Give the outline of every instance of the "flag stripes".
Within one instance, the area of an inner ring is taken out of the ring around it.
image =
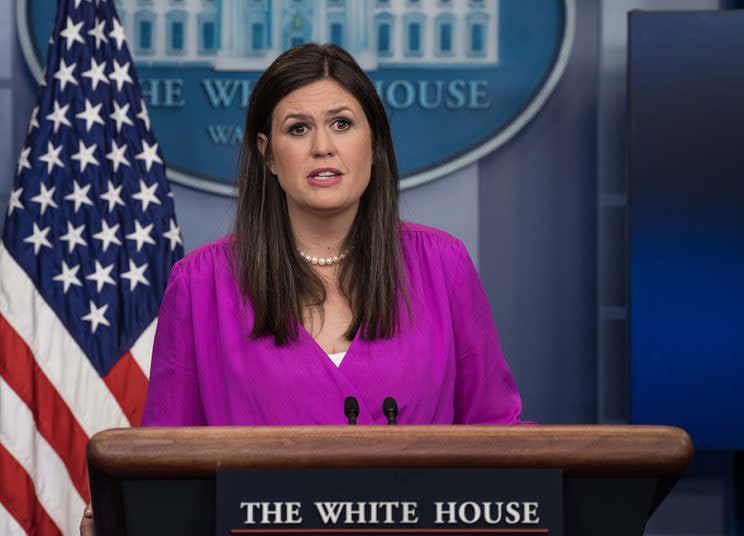
[[[88,503],[89,498],[85,460],[83,455],[88,441],[88,437],[77,422],[65,403],[37,365],[29,348],[2,316],[0,316],[0,352],[4,352],[8,355],[14,355],[17,361],[11,368],[4,363],[0,363],[0,376],[31,411],[39,432],[61,458],[78,493]]]
[[[8,513],[11,519],[0,521],[0,528],[4,522],[13,530],[20,529],[20,533],[37,534],[47,536],[62,534],[40,503],[36,497],[33,482],[28,474],[10,453],[0,444],[0,473],[6,481],[13,482],[13,487],[7,486],[0,486],[0,506],[4,506],[3,511]],[[16,521],[15,528],[11,520]]]
[[[3,505],[3,493],[0,489],[0,534],[7,536],[24,536],[27,532],[11,514],[7,511]],[[0,472],[1,474],[2,462],[2,453],[0,453]]]
[[[74,534],[74,529],[79,526],[79,514],[73,518],[73,512],[82,512],[85,504],[70,480],[67,470],[60,457],[37,430],[30,410],[4,380],[0,379],[0,421],[17,423],[16,428],[11,433],[7,427],[0,427],[0,441],[7,451],[18,463],[33,482],[33,487],[38,501],[55,524],[65,534]]]
[[[142,371],[130,352],[126,352],[103,379],[106,385],[114,396],[128,419],[131,425],[136,426],[140,424],[144,407],[143,403],[145,399],[147,387],[147,378]]]

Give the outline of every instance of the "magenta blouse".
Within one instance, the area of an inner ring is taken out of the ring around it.
[[[249,338],[254,313],[248,301],[242,298],[230,269],[230,240],[226,237],[192,252],[173,267],[160,310],[143,422],[144,426],[212,425],[308,425],[345,424],[344,399],[351,395],[359,400],[358,424],[385,424],[381,402],[392,395],[399,405],[398,424],[519,423],[521,399],[503,356],[487,299],[474,266],[462,242],[444,232],[411,223],[401,225],[401,241],[413,320],[402,307],[399,332],[392,338],[370,341],[356,336],[338,368],[301,325],[297,341],[277,347],[271,337]]]

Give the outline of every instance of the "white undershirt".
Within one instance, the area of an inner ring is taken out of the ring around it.
[[[328,354],[329,357],[337,367],[339,367],[346,353],[347,352],[341,352],[333,354]]]

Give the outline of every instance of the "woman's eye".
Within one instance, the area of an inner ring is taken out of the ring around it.
[[[336,126],[337,130],[341,131],[348,130],[351,126],[351,122],[345,119],[340,119],[336,121]]]
[[[290,134],[295,135],[303,135],[306,131],[306,125],[302,124],[297,124],[292,126],[289,130]]]

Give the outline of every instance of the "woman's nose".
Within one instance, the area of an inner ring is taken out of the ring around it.
[[[313,143],[312,147],[313,155],[319,157],[331,155],[334,153],[333,141],[329,133],[323,129],[319,129],[315,131],[313,138]]]

